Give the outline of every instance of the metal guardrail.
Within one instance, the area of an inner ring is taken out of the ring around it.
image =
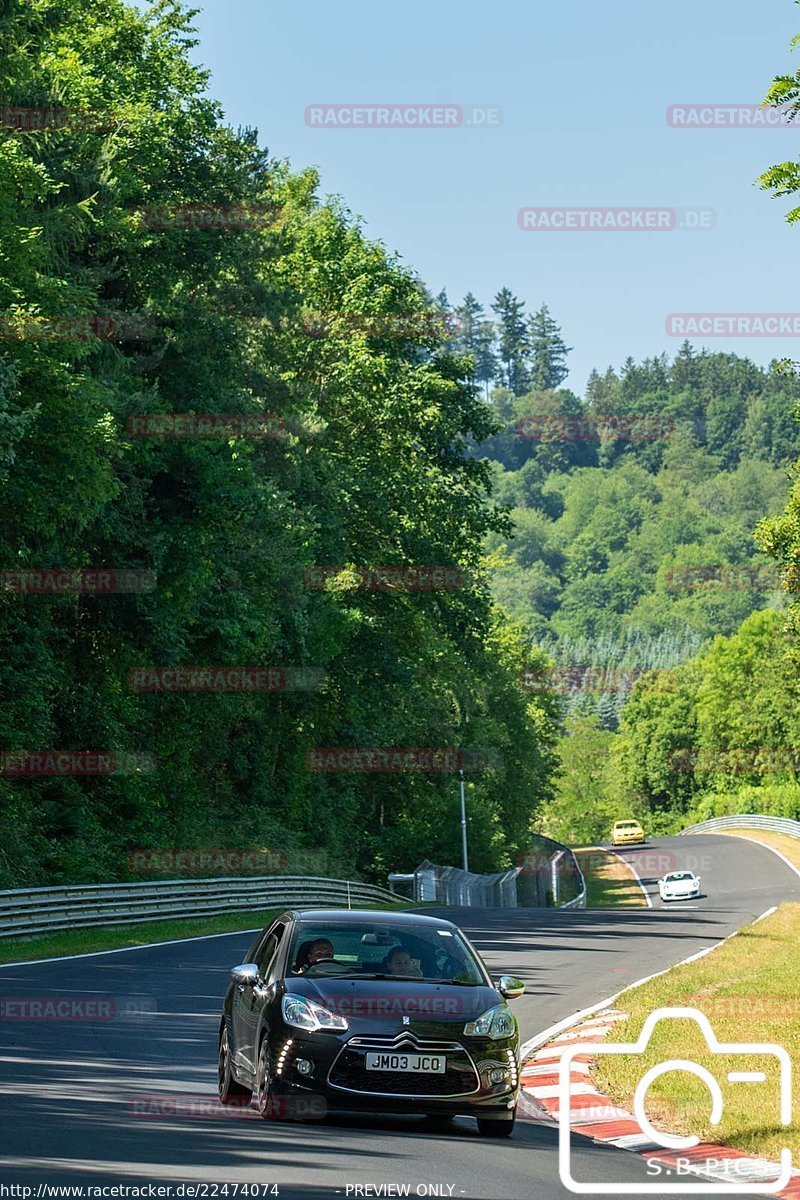
[[[572,850],[567,848],[554,856],[551,866],[555,906],[562,909],[586,908],[587,892],[586,884],[577,859]],[[563,883],[564,878],[575,884],[576,876],[579,890],[576,896],[566,901],[561,901],[560,897],[564,890]],[[562,861],[567,864],[566,873],[562,865]]]
[[[517,880],[519,904],[530,907],[553,907],[562,908],[585,907],[586,897],[586,885],[577,860],[572,850],[562,844],[537,833],[533,838],[530,850],[523,856],[521,870]]]
[[[688,834],[707,831],[712,832],[716,829],[735,828],[748,828],[769,830],[784,833],[790,836],[800,838],[800,822],[791,819],[767,816],[758,814],[745,814],[714,818],[688,827],[680,832],[681,836]]]
[[[407,885],[407,897],[418,903],[432,902],[450,906],[511,908],[552,906],[563,908],[586,907],[586,885],[576,858],[570,849],[550,839],[538,836],[524,858],[522,866],[492,874],[475,874],[459,868],[438,865],[425,860],[413,872],[389,874],[390,885]]]
[[[414,899],[418,902],[431,901],[450,906],[517,907],[516,877],[519,872],[519,868],[493,874],[476,874],[456,867],[442,866],[424,860],[413,873]]]
[[[382,887],[353,881],[301,876],[272,876],[268,877],[221,877],[125,884],[83,885],[0,891],[0,937],[47,932],[70,928],[139,923],[183,916],[207,915],[285,905],[328,904],[349,907],[378,902],[399,902],[400,898]]]

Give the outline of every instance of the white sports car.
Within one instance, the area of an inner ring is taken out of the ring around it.
[[[692,872],[688,871],[678,871],[666,874],[659,882],[659,890],[662,901],[686,899],[699,897],[701,879]]]

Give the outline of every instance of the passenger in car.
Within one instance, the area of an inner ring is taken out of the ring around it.
[[[389,951],[384,960],[384,965],[387,973],[394,975],[421,977],[421,971],[414,965],[407,949],[401,945],[396,945]]]

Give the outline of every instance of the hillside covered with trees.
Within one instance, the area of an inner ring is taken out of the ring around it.
[[[514,536],[492,530],[487,536],[496,599],[525,627],[527,645],[548,655],[549,669],[523,670],[520,684],[530,694],[551,696],[562,714],[558,795],[538,816],[542,831],[566,841],[600,840],[620,813],[635,812],[653,829],[679,829],[687,814],[760,808],[800,816],[795,723],[797,666],[791,664],[787,612],[797,577],[784,569],[796,552],[793,501],[782,519],[792,467],[800,454],[800,381],[789,363],[774,363],[765,370],[742,357],[683,346],[671,362],[664,356],[592,374],[583,398],[564,387],[569,350],[546,307],[526,319],[523,304],[503,288],[493,307],[500,319],[482,323],[486,354],[500,382],[490,393],[490,406],[503,428],[471,451],[492,466],[494,496],[509,509]],[[514,314],[514,372],[502,366],[503,322]],[[455,310],[463,338],[468,303]],[[750,667],[731,670],[741,657]]]
[[[654,833],[675,831],[691,820],[747,810],[800,818],[799,642],[800,528],[796,465],[800,451],[800,377],[791,361],[774,362],[766,370],[737,355],[698,351],[686,342],[671,362],[664,356],[591,375],[584,398],[561,386],[568,349],[546,309],[526,321],[523,306],[513,296],[508,306],[516,315],[518,371],[491,392],[491,407],[504,428],[471,451],[491,464],[495,497],[508,507],[514,531],[510,539],[497,530],[487,534],[496,600],[524,625],[529,647],[548,654],[548,668],[523,670],[522,689],[555,699],[561,716],[560,771],[557,795],[536,818],[541,831],[572,843],[604,840],[614,819],[633,813]],[[784,195],[800,186],[783,171],[765,173],[762,183]],[[547,389],[530,386],[548,363],[558,364]],[[484,331],[490,351],[502,343],[502,334],[489,322]],[[542,342],[529,335],[543,311],[549,323]]]

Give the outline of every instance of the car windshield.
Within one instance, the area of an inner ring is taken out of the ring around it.
[[[669,875],[666,877],[668,882],[676,882],[692,880],[694,877],[691,872],[678,872]]]
[[[632,821],[626,821],[617,823],[617,828],[623,829],[628,828],[638,828],[638,822]]]
[[[470,985],[486,985],[490,982],[470,946],[457,930],[419,924],[392,925],[391,921],[381,925],[365,922],[300,922],[295,930],[289,954],[287,975],[303,974],[315,979],[323,976],[412,980]]]

